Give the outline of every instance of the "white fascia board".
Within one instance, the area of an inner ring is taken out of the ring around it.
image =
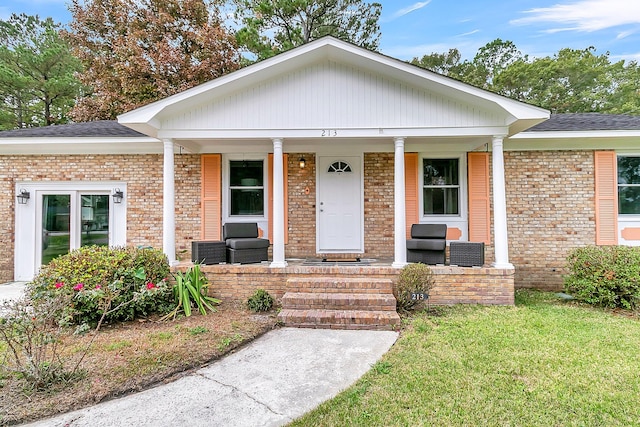
[[[493,127],[427,128],[378,128],[336,129],[221,129],[199,130],[160,130],[159,139],[174,139],[176,144],[180,144],[180,139],[195,140],[228,139],[254,139],[261,138],[270,139],[274,138],[317,139],[318,142],[339,138],[380,138],[409,137],[439,137],[443,138],[456,137],[505,135],[509,132],[507,127],[497,126]]]
[[[163,153],[162,144],[158,139],[146,137],[124,138],[110,138],[106,137],[94,138],[87,137],[77,138],[0,138],[0,155],[19,154],[23,155],[34,154],[148,154]]]
[[[636,149],[640,148],[640,130],[601,130],[599,131],[572,131],[526,132],[510,137],[503,148],[508,151],[523,150],[577,150],[614,149]]]

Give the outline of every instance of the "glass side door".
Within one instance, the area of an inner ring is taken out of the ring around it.
[[[40,234],[40,265],[45,265],[57,257],[79,247],[92,245],[109,246],[110,218],[110,199],[109,194],[93,194],[71,191],[65,194],[41,194],[41,206],[42,218]]]

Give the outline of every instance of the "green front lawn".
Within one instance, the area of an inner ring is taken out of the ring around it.
[[[381,426],[626,426],[640,425],[640,323],[637,317],[625,317],[586,307],[559,302],[553,294],[518,291],[516,307],[460,306],[440,309],[440,316],[420,314],[410,319],[396,344],[373,369],[349,389],[292,424],[296,426],[341,426],[348,425]]]

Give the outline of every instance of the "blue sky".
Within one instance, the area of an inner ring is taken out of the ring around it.
[[[425,1],[377,0],[384,6],[380,23],[382,28],[381,51],[387,55],[406,60],[434,52],[445,52],[452,48],[458,48],[465,58],[471,59],[480,47],[497,38],[513,41],[523,53],[537,57],[551,55],[565,47],[583,49],[593,45],[599,53],[610,52],[612,60],[640,60],[640,0],[429,0]],[[42,17],[51,16],[57,21],[65,23],[71,19],[67,6],[70,0],[0,0],[0,19],[7,19],[11,13],[38,14]]]

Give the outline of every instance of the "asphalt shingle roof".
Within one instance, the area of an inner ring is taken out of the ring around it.
[[[0,131],[0,138],[18,138],[41,137],[112,137],[146,137],[146,135],[126,127],[113,120],[96,121],[68,124],[31,128]]]
[[[570,113],[566,114],[552,114],[550,119],[535,126],[524,132],[566,131],[585,131],[608,130],[640,130],[640,116],[593,113]]]
[[[552,114],[550,119],[529,129],[524,132],[578,131],[615,130],[640,130],[640,116],[593,113],[572,113],[568,114]],[[0,131],[0,138],[58,137],[145,137],[146,135],[126,127],[113,120],[96,121],[43,127]]]

